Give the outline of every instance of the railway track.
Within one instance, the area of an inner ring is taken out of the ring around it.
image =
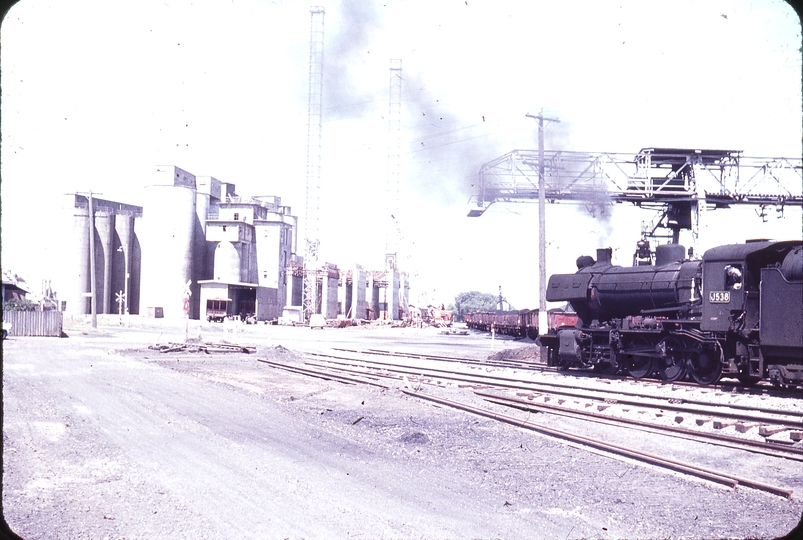
[[[527,421],[521,420],[467,404],[441,398],[428,394],[406,390],[401,390],[406,394],[423,399],[527,429],[601,450],[605,452],[624,456],[655,465],[691,475],[728,486],[735,490],[739,485],[767,492],[787,498],[791,498],[793,491],[785,488],[768,484],[747,478],[707,468],[646,452],[642,452],[629,447],[614,444],[563,430],[559,430]]]
[[[612,388],[597,387],[592,390],[579,389],[569,381],[553,381],[525,382],[516,377],[481,374],[471,374],[455,370],[431,367],[425,368],[412,367],[408,364],[362,359],[319,353],[308,353],[332,365],[354,366],[371,365],[395,373],[424,376],[467,383],[488,384],[513,389],[542,391],[551,394],[607,401],[614,400],[618,403],[645,407],[704,415],[709,414],[723,414],[711,408],[722,408],[723,405],[705,400],[686,398],[662,398],[641,392],[631,391],[620,387]],[[734,411],[724,416],[724,420],[763,422],[774,425],[789,425],[790,427],[803,429],[803,413],[736,403],[724,405]],[[479,367],[489,367],[480,362]]]
[[[786,459],[803,461],[803,451],[799,448],[676,426],[612,416],[600,412],[616,405],[664,416],[668,410],[684,416],[696,416],[698,427],[708,423],[724,426],[752,424],[749,428],[760,425],[769,432],[803,429],[803,413],[741,404],[718,404],[703,400],[664,398],[620,388],[579,389],[564,381],[532,381],[513,376],[466,372],[497,367],[481,361],[431,355],[411,355],[373,350],[339,349],[332,353],[308,352],[303,366],[259,360],[273,367],[305,375],[352,384],[366,384],[389,389],[392,380],[406,394],[509,423],[522,422],[496,412],[442,399],[430,393],[421,393],[422,384],[436,387],[457,386],[472,388],[477,396],[491,403],[525,411],[544,413],[617,426],[626,429],[634,429]],[[630,457],[733,487],[746,486],[789,498],[793,492],[784,488],[696,466],[653,454],[568,432],[528,422],[523,427],[613,453]],[[424,362],[425,366],[374,359],[377,355]],[[569,400],[579,403],[574,407],[561,406]],[[514,364],[504,363],[505,368],[522,369]],[[596,405],[598,412],[586,410]],[[556,399],[558,404],[547,402]]]
[[[670,382],[651,377],[646,377],[638,379],[623,375],[613,375],[597,372],[592,369],[584,370],[576,369],[568,370],[548,365],[539,361],[530,361],[518,359],[492,360],[481,360],[462,357],[410,353],[377,349],[357,349],[333,348],[337,351],[379,356],[432,360],[488,367],[513,367],[518,369],[535,371],[560,373],[568,377],[592,378],[604,380],[637,382],[646,386],[659,386],[701,388],[698,383],[684,380]],[[763,395],[777,397],[803,399],[803,389],[785,389],[777,388],[768,383],[759,383],[751,386],[736,382],[728,382],[727,379],[704,387],[713,391],[717,391],[748,395]]]
[[[467,365],[505,367],[516,367],[520,369],[545,370],[552,370],[544,364],[533,362],[514,360],[482,360],[459,357],[389,351],[377,349],[357,349],[333,348],[332,350],[343,352],[388,357],[395,357],[411,359],[430,360],[463,364]]]
[[[748,450],[752,452],[799,461],[803,461],[803,451],[796,448],[780,446],[776,443],[770,443],[748,439],[738,439],[717,433],[703,432],[677,426],[661,425],[649,422],[611,416],[580,409],[575,409],[542,403],[534,403],[530,395],[527,399],[483,392],[475,392],[476,395],[484,398],[490,402],[522,410],[534,412],[545,412],[558,415],[593,421],[599,423],[629,427],[653,433],[660,432],[669,432],[678,437],[693,440],[702,441],[731,448]]]
[[[553,391],[547,393],[527,392],[531,401],[537,395],[553,396],[557,395],[584,399],[595,402],[606,408],[614,404],[623,404],[663,412],[668,409],[685,414],[694,414],[701,418],[696,421],[699,426],[709,422],[725,428],[735,420],[737,426],[744,427],[743,421],[753,421],[782,427],[778,430],[767,429],[774,434],[787,429],[803,428],[803,413],[797,415],[765,408],[763,413],[721,412],[710,407],[704,408],[686,407],[663,402],[651,403],[640,399],[624,400],[616,400],[580,391],[569,392]],[[554,405],[541,404],[537,405],[530,401],[526,402],[518,400],[526,409],[559,414],[598,421],[604,418],[610,418],[612,423],[649,428],[662,431],[683,434],[688,438],[695,434],[696,440],[708,440],[720,445],[752,450],[778,457],[789,457],[803,461],[803,451],[796,448],[786,448],[775,443],[762,442],[726,436],[718,434],[640,421],[630,421],[617,418]],[[495,381],[489,381],[484,377],[476,377],[446,376],[447,380],[506,390],[515,389],[531,389],[530,385],[500,385]],[[413,381],[428,383],[443,377],[439,374],[434,376],[416,369],[406,370],[393,369],[381,375],[403,381],[406,376],[416,377]],[[477,394],[503,404],[515,403],[517,399],[477,392]],[[340,367],[336,369],[356,374],[377,373],[373,371],[367,372],[358,368]],[[310,362],[311,367],[327,368],[325,364]],[[706,418],[706,414],[720,419],[716,420]],[[648,399],[650,396],[630,393]],[[755,409],[749,406],[737,406],[746,409]]]

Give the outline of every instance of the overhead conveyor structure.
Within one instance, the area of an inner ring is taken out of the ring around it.
[[[696,240],[701,211],[747,204],[759,207],[761,216],[770,207],[782,211],[785,206],[803,206],[803,161],[799,158],[766,158],[741,156],[742,151],[665,148],[645,148],[635,154],[549,150],[543,152],[544,190],[547,202],[565,202],[589,205],[626,202],[660,212],[658,224],[671,229],[675,240],[681,229],[691,230]],[[473,198],[469,217],[479,217],[495,202],[524,202],[538,199],[539,155],[538,150],[514,150],[480,167],[477,193]]]

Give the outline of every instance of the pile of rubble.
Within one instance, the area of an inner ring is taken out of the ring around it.
[[[187,353],[203,353],[207,354],[220,353],[242,353],[251,354],[256,352],[256,347],[254,346],[233,344],[224,342],[212,343],[205,343],[188,341],[181,343],[171,342],[167,343],[150,345],[148,349],[158,351],[162,353],[182,352]]]

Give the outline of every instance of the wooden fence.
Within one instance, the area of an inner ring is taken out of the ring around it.
[[[54,310],[47,311],[3,311],[2,315],[4,323],[10,323],[11,327],[8,332],[9,336],[47,336],[58,337],[62,336],[63,315],[60,311]]]

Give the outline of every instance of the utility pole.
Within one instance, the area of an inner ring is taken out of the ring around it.
[[[545,196],[545,184],[544,145],[544,122],[561,122],[556,118],[545,118],[543,115],[543,107],[538,115],[525,114],[527,117],[536,119],[538,122],[538,173],[539,181],[538,185],[539,201],[539,307],[538,323],[539,333],[544,333],[547,329],[546,286],[546,245],[545,222],[545,209],[546,205]]]

